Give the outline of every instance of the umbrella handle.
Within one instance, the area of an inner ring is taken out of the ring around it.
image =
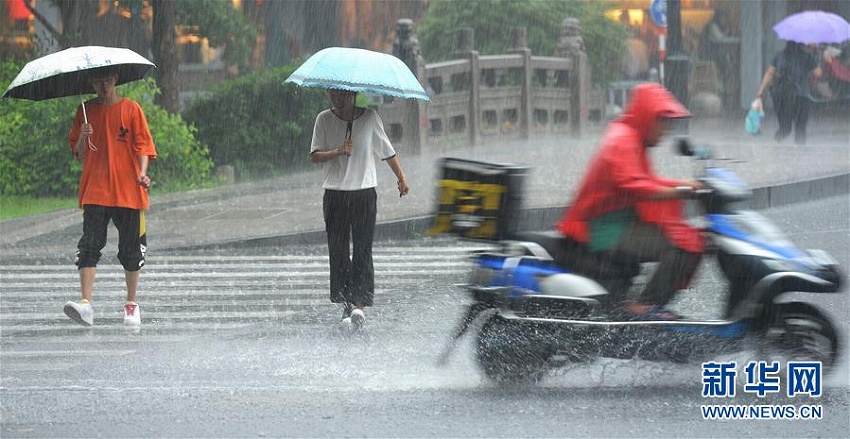
[[[350,121],[347,121],[347,125],[345,137],[346,141],[351,141],[352,132],[352,128],[353,124],[352,120],[348,120]],[[347,154],[345,155],[350,157],[351,153],[345,153]]]
[[[82,110],[84,117],[84,121],[87,125],[88,124],[87,115],[85,107],[85,101],[81,99],[81,104]],[[93,151],[97,151],[97,148],[93,143],[89,137],[87,140],[88,145],[89,146],[87,147]]]

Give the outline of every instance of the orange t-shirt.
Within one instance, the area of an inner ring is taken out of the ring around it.
[[[85,104],[89,123],[93,126],[93,133],[90,139],[96,149],[89,148],[85,153],[85,159],[79,186],[79,207],[89,204],[111,207],[122,207],[141,210],[149,209],[148,191],[138,183],[137,179],[140,172],[139,156],[146,155],[152,160],[156,160],[156,150],[147,123],[146,118],[139,104],[125,97],[113,105],[100,105],[89,102]],[[69,144],[74,152],[83,121],[83,110],[79,108],[68,137]]]

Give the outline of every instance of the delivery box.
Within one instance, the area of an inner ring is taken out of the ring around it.
[[[429,235],[452,234],[470,239],[498,240],[508,238],[519,230],[520,211],[522,206],[524,182],[529,168],[517,165],[492,163],[455,158],[442,158],[439,163],[440,175],[437,198],[438,203],[432,228],[428,231]]]

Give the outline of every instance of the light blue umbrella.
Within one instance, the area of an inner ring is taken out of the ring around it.
[[[321,50],[310,57],[283,82],[306,87],[329,89],[338,89],[359,92],[430,101],[429,97],[415,76],[401,60],[392,55],[363,49],[334,47]]]

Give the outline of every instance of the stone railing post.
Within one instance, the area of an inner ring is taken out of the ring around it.
[[[590,69],[581,32],[581,25],[579,20],[574,18],[567,18],[563,20],[556,52],[556,56],[573,59],[573,69],[570,75],[571,98],[570,103],[570,116],[571,132],[574,137],[581,137],[587,126],[590,88]]]
[[[521,101],[519,115],[519,127],[522,138],[527,139],[530,137],[532,98],[532,90],[531,51],[527,46],[527,29],[524,27],[516,27],[511,29],[508,53],[519,54],[522,56],[523,60],[521,91]]]
[[[468,113],[467,117],[469,133],[469,141],[471,145],[475,145],[479,142],[480,134],[480,90],[479,53],[474,50],[474,30],[471,28],[459,28],[457,34],[455,56],[459,58],[464,58],[470,60],[470,89]]]
[[[580,138],[587,129],[590,98],[589,98],[591,89],[590,82],[590,67],[586,53],[582,53],[575,57],[575,61],[577,73],[577,90],[573,97],[573,104],[574,108],[579,109],[573,115],[571,131],[574,137]]]
[[[418,40],[414,31],[414,23],[412,19],[402,18],[397,21],[396,37],[393,43],[393,54],[405,63],[421,84],[425,84],[425,66]],[[423,102],[413,99],[408,99],[404,106],[405,111],[402,138],[404,142],[410,144],[411,154],[417,154],[421,152],[424,141],[423,130],[423,125],[427,120],[427,108]]]

